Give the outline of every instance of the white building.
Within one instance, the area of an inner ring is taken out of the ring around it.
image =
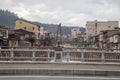
[[[75,28],[71,29],[71,35],[72,39],[76,38],[80,35],[78,34],[81,34],[81,32],[79,28]]]

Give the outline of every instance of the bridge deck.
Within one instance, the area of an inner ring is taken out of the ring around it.
[[[58,63],[54,64],[55,63],[51,64],[47,63],[49,64],[44,63],[46,64],[43,63],[39,64],[27,64],[23,63],[15,64],[16,63],[12,64],[7,64],[3,63],[1,64],[0,65],[0,69],[29,69],[27,68],[32,69],[38,69],[36,68],[41,69],[64,69],[71,70],[75,69],[84,70],[104,70],[102,71],[107,70],[113,71],[111,70],[116,71],[120,71],[120,66],[118,65],[97,65],[87,64],[89,65],[81,64],[56,64]]]

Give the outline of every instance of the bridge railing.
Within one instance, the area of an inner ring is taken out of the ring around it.
[[[20,49],[15,48],[12,48],[8,49],[0,49],[0,62],[34,62],[38,63],[42,62],[53,63],[95,63],[93,62],[98,63],[103,63],[101,64],[110,63],[115,63],[120,64],[120,51],[116,50],[118,51],[113,50],[115,51],[98,50],[94,50],[80,49],[64,49],[61,51],[56,51],[53,49],[48,49],[50,48],[44,49],[39,49],[35,48],[35,49],[28,48]]]

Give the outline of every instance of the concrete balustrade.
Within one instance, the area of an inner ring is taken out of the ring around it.
[[[100,51],[96,50],[89,50],[73,49],[75,50],[69,49],[64,49],[61,51],[56,51],[53,49],[24,49],[26,48],[22,49],[16,49],[10,48],[12,49],[0,49],[0,62],[6,61],[7,63],[8,61],[11,62],[23,61],[25,62],[29,61],[38,62],[56,63],[83,63],[87,62],[89,63],[93,62],[97,63],[104,64],[107,62],[107,63],[111,63],[120,64],[120,51],[112,51],[98,50]],[[39,54],[39,56],[35,55],[38,54]]]

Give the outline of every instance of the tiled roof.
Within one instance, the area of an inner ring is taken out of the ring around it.
[[[11,30],[10,29],[9,34],[25,34],[30,33],[28,34],[33,34],[35,33],[22,29],[19,29],[15,30]]]
[[[39,25],[38,25],[32,22],[22,19],[16,19],[16,21],[19,20],[30,23],[39,27],[41,26]]]

